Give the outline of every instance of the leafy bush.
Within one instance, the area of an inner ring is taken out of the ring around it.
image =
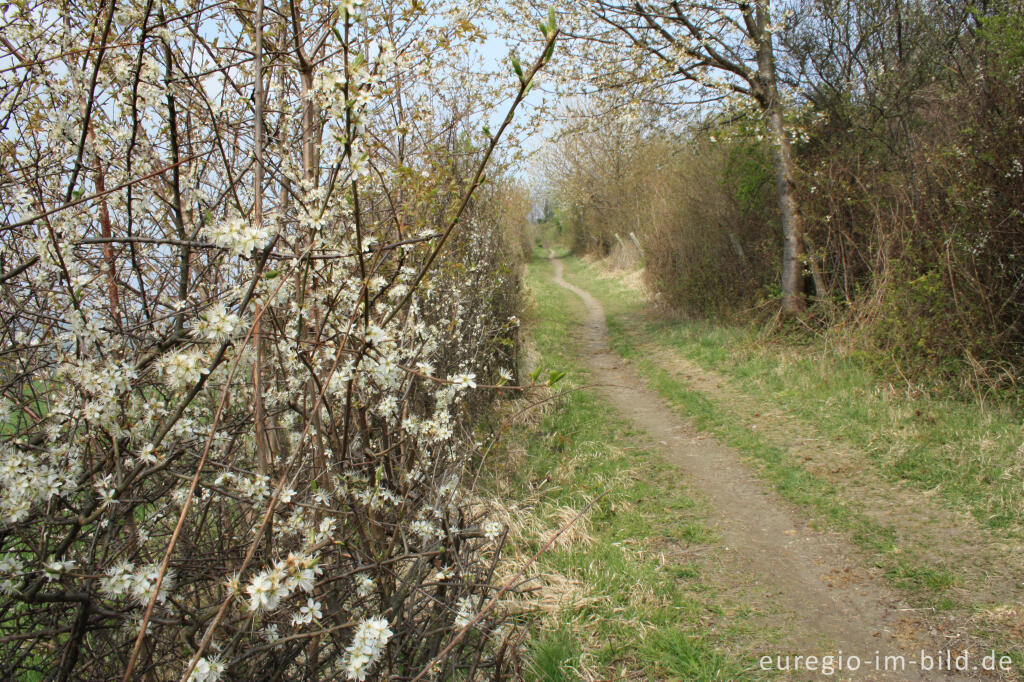
[[[976,385],[1016,381],[1024,354],[1024,102],[1024,15],[1018,2],[1000,1],[976,5],[920,0],[823,3],[810,1],[794,3],[778,20],[777,47],[798,168],[795,183],[805,230],[804,288],[813,304],[806,321],[897,363],[902,373]],[[642,236],[650,285],[683,312],[705,316],[750,309],[763,297],[778,295],[781,246],[764,124],[757,113],[731,99],[709,109],[703,120],[678,123],[662,114],[667,103],[634,102],[627,118],[620,103],[596,124],[568,117],[562,142],[546,163],[547,179],[556,189],[577,250],[605,257],[617,236],[633,231]],[[697,75],[685,82],[698,93],[708,84]]]
[[[1024,218],[1019,197],[1024,196],[1024,143],[1022,139],[1024,72],[1019,40],[1022,18],[1018,8],[993,4],[986,14],[958,14],[955,7],[909,12],[903,17],[904,39],[915,47],[901,52],[894,38],[874,44],[875,58],[893,67],[861,75],[861,95],[822,88],[801,154],[805,175],[803,204],[813,240],[821,247],[822,264],[836,308],[828,310],[832,322],[865,330],[884,355],[894,357],[905,372],[967,378],[970,382],[999,380],[1021,355],[1023,310],[1019,294],[1024,275],[1020,260],[1024,244]]]

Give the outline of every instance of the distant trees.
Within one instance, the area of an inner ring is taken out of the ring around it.
[[[615,115],[580,112],[566,121],[569,129],[545,150],[540,165],[547,183],[556,190],[561,222],[577,251],[612,257],[615,262],[634,233],[643,253],[647,283],[669,303],[693,315],[711,316],[727,312],[755,301],[769,290],[777,293],[780,252],[772,167],[768,143],[744,140],[741,130],[718,129],[716,140],[704,135],[641,130],[639,123],[628,124]],[[777,310],[777,298],[770,304]]]
[[[606,0],[587,0],[574,13],[581,18],[575,36],[605,46],[610,50],[625,50],[635,55],[635,67],[616,74],[600,74],[594,79],[608,87],[634,79],[652,79],[691,90],[702,100],[720,100],[730,93],[751,101],[763,114],[771,139],[777,198],[783,241],[781,283],[783,312],[797,314],[806,307],[803,293],[804,249],[803,225],[797,197],[796,175],[786,118],[785,103],[779,89],[773,40],[778,25],[774,23],[769,0],[736,1],[730,0],[695,3],[663,0],[656,2],[610,2]]]
[[[799,0],[782,6],[761,2],[661,2],[596,0],[562,5],[578,59],[563,69],[563,87],[614,113],[591,126],[612,130],[631,115],[642,125],[648,115],[656,122],[617,144],[640,163],[639,177],[624,168],[622,192],[593,195],[579,206],[610,204],[650,205],[672,182],[649,160],[647,139],[659,138],[666,150],[665,164],[704,188],[674,214],[643,211],[644,226],[628,225],[646,234],[675,235],[676,259],[666,258],[664,250],[648,253],[648,264],[659,262],[658,286],[669,292],[673,269],[681,282],[704,282],[705,295],[754,306],[761,295],[780,296],[789,313],[802,308],[802,291],[814,289],[812,313],[818,323],[860,330],[857,337],[907,370],[970,375],[970,381],[998,381],[1015,373],[1013,366],[1024,354],[1024,50],[1024,7],[1016,0],[979,2],[924,0]],[[760,295],[708,274],[728,264],[728,242],[739,242],[750,282],[783,282],[760,287]],[[736,223],[779,221],[784,227],[779,259],[761,257],[767,244]],[[611,151],[594,135],[599,152],[572,154],[572,178],[609,170],[587,166]],[[702,200],[724,189],[739,201],[714,219]],[[691,152],[723,147],[722,164],[703,164]],[[578,138],[578,120],[565,126],[564,135]],[[694,297],[672,294],[669,298],[693,307]],[[771,168],[771,181],[759,168],[761,157]],[[595,230],[614,231],[618,224],[598,224]],[[719,169],[705,174],[690,172],[698,167]],[[764,204],[769,183],[773,199]]]

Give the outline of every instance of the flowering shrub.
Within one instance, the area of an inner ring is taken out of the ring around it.
[[[2,420],[0,449],[0,667],[8,677],[42,676],[59,679],[365,679],[373,675],[444,676],[506,666],[509,643],[499,612],[477,620],[470,635],[452,642],[490,596],[502,534],[463,505],[461,478],[469,453],[461,428],[476,391],[509,381],[518,277],[501,253],[506,238],[486,217],[488,196],[476,192],[501,133],[465,137],[463,115],[440,116],[427,97],[446,90],[487,103],[501,99],[457,68],[478,32],[478,8],[373,1],[279,6],[125,1],[59,3],[43,0],[4,7],[3,70],[0,289],[3,299]],[[504,121],[507,126],[557,35],[552,21],[546,26],[534,69],[522,70]],[[465,166],[442,162],[457,151]]]

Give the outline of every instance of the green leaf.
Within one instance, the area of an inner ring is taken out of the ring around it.
[[[557,25],[555,12],[553,6],[549,6],[547,22],[539,25],[541,32],[545,39],[550,39],[555,33]]]
[[[549,373],[548,385],[552,386],[562,379],[566,376],[566,372],[553,370]]]
[[[518,76],[521,82],[524,80],[524,75],[522,67],[520,62],[517,56],[513,53],[510,57],[513,68],[515,72]]]

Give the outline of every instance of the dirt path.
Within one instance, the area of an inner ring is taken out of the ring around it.
[[[984,609],[998,609],[1021,604],[1024,599],[1024,546],[1001,538],[965,512],[957,512],[937,502],[933,492],[895,484],[864,464],[865,455],[822,438],[797,419],[731,387],[724,378],[664,348],[649,348],[647,357],[669,374],[708,397],[724,405],[764,439],[788,453],[810,473],[836,487],[840,498],[881,526],[893,529],[902,548],[912,547],[930,566],[939,567],[957,576],[957,583],[947,590],[960,603]]]
[[[860,569],[855,549],[839,536],[815,531],[786,503],[751,473],[736,452],[700,435],[672,411],[608,345],[603,308],[592,295],[564,280],[562,262],[552,257],[555,282],[580,297],[588,311],[584,332],[585,359],[607,399],[626,417],[660,444],[663,457],[679,467],[711,506],[712,523],[722,537],[717,566],[711,567],[716,581],[741,591],[752,609],[770,613],[782,627],[784,639],[763,655],[834,655],[841,650],[843,657],[858,656],[862,663],[860,671],[837,673],[827,679],[888,680],[947,680],[972,678],[938,671],[920,671],[921,650],[932,654],[948,648],[955,650],[957,645],[928,630],[914,612],[906,608],[882,580]],[[876,669],[876,651],[881,663],[886,655],[906,657],[904,669],[887,672]],[[826,679],[825,675],[805,673],[791,675],[795,679]]]

